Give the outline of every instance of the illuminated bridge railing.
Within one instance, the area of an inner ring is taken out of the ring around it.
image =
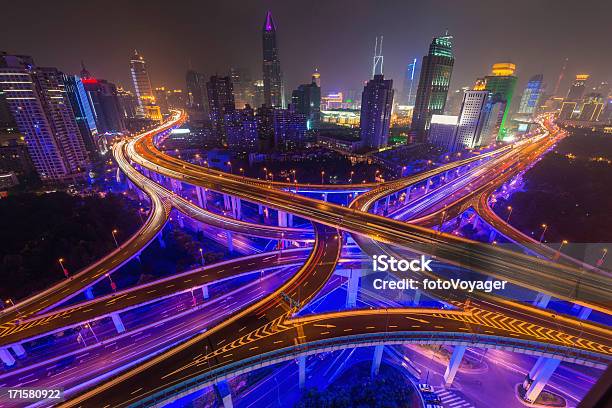
[[[321,340],[284,348],[269,352],[220,367],[167,388],[137,402],[128,407],[152,407],[187,395],[216,382],[261,368],[294,359],[300,356],[354,347],[363,347],[381,345],[421,344],[460,345],[475,347],[501,349],[535,355],[551,357],[564,361],[604,369],[612,362],[612,356],[605,355],[576,349],[570,347],[547,344],[541,342],[469,333],[411,332],[397,332],[393,333],[375,333]]]

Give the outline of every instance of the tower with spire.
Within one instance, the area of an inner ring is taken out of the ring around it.
[[[270,11],[267,11],[262,32],[263,52],[263,71],[264,93],[264,102],[267,106],[274,107],[285,107],[284,91],[280,61],[278,55],[278,49],[276,35],[276,27]]]

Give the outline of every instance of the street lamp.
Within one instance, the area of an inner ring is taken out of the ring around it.
[[[554,259],[555,261],[559,259],[561,252],[562,249],[564,245],[568,244],[568,242],[567,240],[563,240],[560,245],[554,257]]]
[[[203,267],[205,264],[205,262],[203,256],[203,249],[201,248],[199,248],[200,258],[201,256],[201,263]]]
[[[232,165],[231,161],[228,161],[227,164],[229,166],[230,170],[230,174],[233,174]]]
[[[509,223],[509,220],[512,213],[513,208],[511,207],[513,206],[508,206],[507,208],[509,212],[506,220],[506,223]]]
[[[600,267],[603,263],[608,251],[607,247],[606,249],[605,247],[602,252],[603,252],[601,257],[600,258],[596,263],[596,266]]]
[[[116,235],[118,231],[115,229],[112,230],[112,235],[116,246],[117,248],[119,247],[118,242],[116,236]]]
[[[64,263],[64,259],[63,258],[59,258],[58,261],[63,272],[66,278],[70,277],[69,276],[68,270],[65,267],[63,261]]]
[[[548,225],[546,224],[542,224],[541,226],[543,229],[540,236],[539,241],[541,243],[543,241],[546,230],[547,232]]]
[[[354,173],[355,172],[351,170],[350,174],[349,183],[350,184],[352,184],[353,177]]]
[[[321,171],[321,184],[324,184],[324,178],[325,172],[323,171]]]
[[[108,278],[110,283],[111,289],[115,292],[117,288],[116,284],[112,279],[110,275],[111,274],[105,273],[106,277]]]

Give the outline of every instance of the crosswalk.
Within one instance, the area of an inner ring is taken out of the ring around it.
[[[466,401],[460,396],[456,394],[452,391],[447,389],[444,387],[440,387],[440,389],[436,391],[436,393],[440,399],[444,408],[476,408],[473,404]]]

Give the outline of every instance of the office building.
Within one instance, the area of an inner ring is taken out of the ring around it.
[[[186,85],[187,99],[186,103],[188,109],[204,112],[208,116],[208,99],[206,85],[206,79],[204,74],[189,69],[186,74]]]
[[[571,86],[565,99],[567,101],[573,101],[577,102],[581,101],[584,95],[585,89],[585,82],[588,80],[589,76],[588,74],[577,74]]]
[[[207,83],[207,90],[210,119],[212,123],[213,133],[218,142],[222,143],[226,142],[225,123],[225,114],[235,111],[235,106],[232,83],[229,76],[224,77],[212,75]]]
[[[415,102],[415,94],[414,77],[417,63],[417,59],[416,58],[408,65],[404,75],[403,85],[402,89],[402,93],[401,104],[406,105],[413,106]]]
[[[125,131],[126,127],[116,85],[102,79],[98,79],[91,77],[81,77],[83,85],[88,97],[94,117],[97,129],[99,134],[110,133],[120,133]]]
[[[11,113],[21,134],[23,134],[28,147],[29,154],[41,180],[47,182],[65,181],[81,177],[90,165],[90,159],[82,136],[79,130],[71,104],[66,93],[63,75],[57,69],[36,67],[31,57],[1,53],[0,58],[0,88],[3,92]]]
[[[264,102],[267,106],[285,108],[283,80],[278,53],[278,48],[276,36],[276,28],[272,16],[272,12],[267,11],[262,33],[263,51],[263,73],[264,95]]]
[[[274,132],[274,108],[264,104],[256,110],[256,119],[258,138],[259,150],[263,152],[268,152],[273,150],[275,141]]]
[[[228,147],[233,150],[241,152],[255,152],[259,149],[259,144],[257,128],[257,123],[254,110],[248,103],[243,109],[236,109],[225,114],[225,123]]]
[[[309,84],[303,84],[293,91],[291,102],[292,108],[297,112],[306,116],[308,123],[308,128],[311,129],[319,124],[321,117],[321,95],[320,88],[317,84],[317,80],[313,74],[312,82]]]
[[[106,145],[100,140],[93,110],[92,105],[81,78],[75,75],[64,75],[64,81],[66,93],[74,113],[76,122],[86,147],[89,153],[91,159],[95,159],[102,153],[106,151]]]
[[[518,78],[514,74],[516,69],[516,65],[510,62],[493,63],[491,74],[485,77],[485,89],[490,92],[491,92],[494,102],[501,102],[505,103],[504,112],[500,121],[499,126],[498,140],[503,140],[507,133],[506,123],[507,123],[511,104]]]
[[[480,145],[481,141],[481,133],[487,121],[492,105],[492,97],[490,92],[485,90],[469,90],[464,93],[463,101],[457,125],[455,140],[456,145],[452,150],[457,150],[473,148]]]
[[[558,118],[561,120],[570,120],[579,114],[578,105],[577,101],[563,101],[561,107],[560,112]]]
[[[299,148],[303,146],[307,129],[307,119],[305,115],[291,109],[273,108],[273,115],[274,145],[276,150],[281,151],[291,151]]]
[[[138,116],[145,117],[157,121],[161,121],[162,119],[160,108],[156,105],[153,90],[147,68],[146,62],[143,57],[135,50],[132,58],[130,61],[131,74],[136,96],[138,101]]]
[[[584,99],[579,118],[577,119],[580,121],[594,122],[599,120],[604,107],[604,98],[600,93],[594,92],[587,95]]]
[[[427,133],[432,115],[444,113],[447,96],[454,63],[454,57],[452,51],[452,36],[447,35],[439,37],[435,37],[431,43],[427,55],[423,57],[412,120],[411,129],[411,136],[414,141],[423,142]]]
[[[538,74],[531,77],[526,86],[520,101],[518,113],[521,114],[531,115],[535,114],[539,104],[541,100],[543,89],[543,74]]]
[[[429,133],[427,139],[429,143],[439,147],[444,151],[448,152],[450,151],[454,151],[456,145],[455,138],[458,121],[458,116],[452,115],[440,115],[434,114],[430,119],[430,126],[428,131]]]
[[[119,101],[120,108],[120,112],[124,119],[131,119],[136,117],[138,106],[138,101],[135,95],[131,92],[119,86],[117,89],[117,97]]]
[[[361,130],[360,135],[364,147],[371,149],[377,149],[387,146],[394,93],[392,80],[385,80],[383,75],[375,75],[374,78],[368,81],[365,86],[362,95],[362,101],[360,119],[360,124]]]
[[[253,87],[253,81],[248,69],[232,67],[230,70],[230,76],[232,83],[236,108],[241,109],[248,105],[252,105],[254,102],[252,85]]]

